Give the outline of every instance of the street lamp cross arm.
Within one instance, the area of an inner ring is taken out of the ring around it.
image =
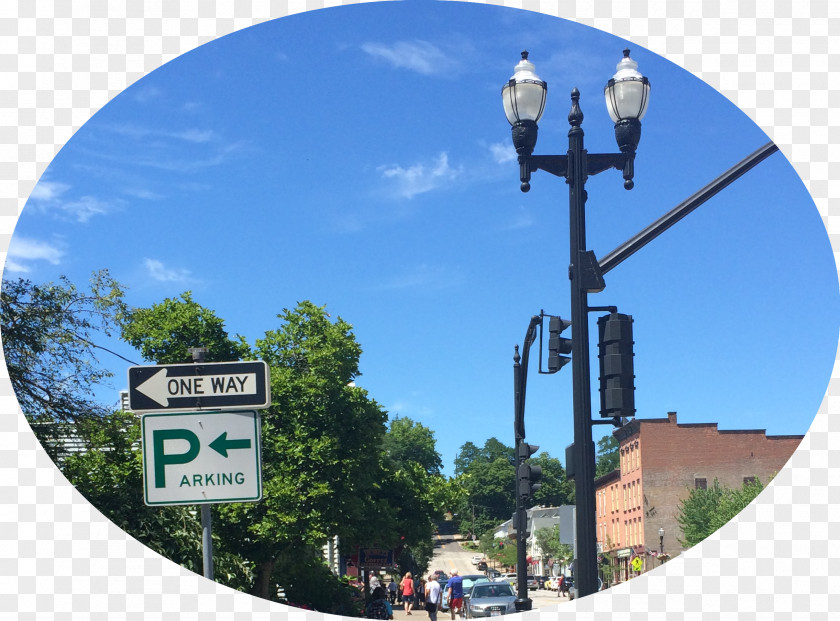
[[[623,170],[626,164],[629,154],[625,153],[591,154],[586,153],[586,174],[592,176],[609,169],[613,169]]]
[[[530,166],[531,170],[543,170],[553,175],[564,178],[567,176],[568,164],[568,155],[543,155],[539,156],[530,156]]]

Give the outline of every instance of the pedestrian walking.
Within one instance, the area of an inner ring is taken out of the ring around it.
[[[417,582],[416,595],[417,599],[416,601],[417,605],[417,609],[425,605],[425,600],[426,584],[425,580],[421,577]]]
[[[392,575],[391,579],[388,585],[388,590],[389,600],[392,605],[395,605],[398,589],[397,583],[394,580]]]
[[[454,621],[457,615],[462,617],[463,599],[463,583],[458,571],[454,569],[450,578],[447,584],[447,591],[451,620]]]
[[[407,615],[411,616],[411,611],[414,601],[414,583],[412,579],[412,574],[407,571],[402,581],[402,596],[404,608]]]
[[[371,572],[369,579],[369,585],[370,591],[372,594],[375,590],[381,586],[379,579],[375,572]]]
[[[425,586],[425,608],[428,613],[430,621],[437,621],[437,613],[441,592],[441,587],[435,576],[436,575],[430,575]]]
[[[370,619],[389,620],[393,620],[393,610],[390,604],[387,600],[387,592],[383,587],[379,586],[373,591],[372,600],[365,608],[365,617]]]

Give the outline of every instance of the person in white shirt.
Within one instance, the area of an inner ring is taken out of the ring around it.
[[[439,607],[440,599],[441,587],[435,575],[433,574],[428,577],[425,588],[425,608],[429,615],[430,621],[437,621],[437,611]]]

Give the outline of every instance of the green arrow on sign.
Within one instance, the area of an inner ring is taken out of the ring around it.
[[[208,446],[226,458],[228,457],[227,449],[245,449],[251,447],[251,439],[227,440],[227,432],[223,432],[219,437],[209,444]]]

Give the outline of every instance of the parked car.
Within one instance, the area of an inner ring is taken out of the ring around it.
[[[515,604],[516,596],[511,585],[506,582],[487,582],[473,585],[469,600],[465,604],[466,619],[496,616],[516,613]]]
[[[569,594],[570,590],[574,587],[574,576],[565,576],[563,582],[561,590],[561,594]]]
[[[527,575],[526,580],[527,588],[530,590],[535,590],[539,588],[539,583],[536,577],[532,575]]]
[[[506,574],[501,574],[497,577],[496,577],[494,581],[503,582],[507,582],[512,585],[516,582],[516,573],[504,573]]]
[[[573,579],[572,582],[568,589],[568,594],[570,601],[578,597],[577,588],[574,584]],[[603,586],[603,582],[601,578],[598,578],[597,589],[598,591],[602,590]],[[566,580],[571,580],[567,576]],[[566,590],[564,583],[564,591]]]
[[[470,592],[473,586],[476,584],[490,581],[484,574],[469,574],[462,576],[462,582],[465,604],[466,608],[466,602],[470,596]],[[441,610],[448,611],[449,607],[448,595],[446,591],[446,584],[442,583],[442,591]]]

